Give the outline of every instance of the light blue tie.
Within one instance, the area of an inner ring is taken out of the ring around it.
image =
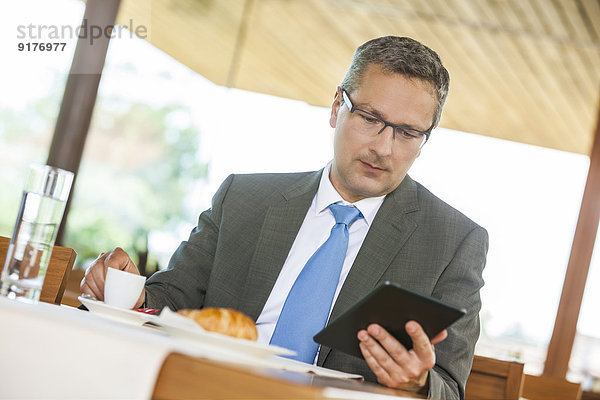
[[[325,326],[339,279],[340,274],[346,254],[349,239],[348,226],[358,218],[362,216],[357,208],[335,204],[331,204],[329,208],[336,221],[327,240],[310,258],[294,283],[287,297],[273,334],[270,343],[296,351],[297,355],[290,358],[312,364],[318,349],[318,344],[313,340],[313,336]]]

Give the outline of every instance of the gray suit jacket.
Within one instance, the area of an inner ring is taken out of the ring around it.
[[[381,281],[387,280],[468,310],[467,314],[448,330],[448,338],[436,346],[436,365],[430,373],[429,396],[436,398],[464,398],[464,384],[469,374],[479,330],[480,289],[483,285],[482,275],[488,244],[487,231],[433,195],[407,175],[398,188],[387,196],[377,214],[342,288],[331,314],[332,320],[366,294]],[[285,174],[232,175],[227,178],[213,198],[212,207],[200,215],[198,224],[187,241],[182,243],[171,258],[168,268],[152,276],[147,283],[147,304],[151,307],[168,306],[175,310],[183,308],[228,307],[242,311],[256,320],[265,304],[318,188],[321,172]],[[377,381],[364,360],[323,347],[318,358],[318,365],[365,376],[366,380]]]

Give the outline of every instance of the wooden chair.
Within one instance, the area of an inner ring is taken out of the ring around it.
[[[518,400],[521,393],[523,378],[523,372],[524,364],[516,362],[506,361],[475,355],[473,362],[473,366],[466,385],[465,396],[465,400],[482,400],[497,399]]]
[[[537,376],[525,374],[521,397],[525,399],[532,400],[558,399],[569,400],[577,400],[581,399],[582,393],[581,384],[577,383],[573,383],[566,380],[547,376]]]
[[[85,270],[77,268],[72,270],[68,278],[65,291],[62,299],[60,304],[67,305],[74,307],[77,307],[81,305],[81,302],[77,299],[81,294],[80,283],[83,278],[85,274]]]
[[[60,304],[66,287],[69,276],[74,264],[77,254],[73,249],[59,246],[54,246],[49,263],[41,293],[40,300],[49,303]],[[10,240],[9,238],[0,236],[0,273],[4,266],[4,264]]]

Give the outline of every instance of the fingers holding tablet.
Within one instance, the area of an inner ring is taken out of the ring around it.
[[[385,386],[417,391],[427,383],[428,372],[435,364],[435,354],[432,342],[419,324],[414,321],[409,321],[406,325],[406,330],[413,342],[413,348],[408,350],[395,338],[378,324],[372,324],[365,330],[360,330],[357,336],[360,342],[359,346],[362,354],[370,368],[377,377],[378,381]],[[434,338],[437,344],[447,336],[445,330]]]

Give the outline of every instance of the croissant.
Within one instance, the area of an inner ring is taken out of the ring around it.
[[[225,308],[206,308],[202,309],[187,309],[179,310],[178,313],[193,320],[205,330],[219,333],[238,338],[241,338],[255,341],[257,338],[257,331],[254,321],[243,313],[236,310]]]

